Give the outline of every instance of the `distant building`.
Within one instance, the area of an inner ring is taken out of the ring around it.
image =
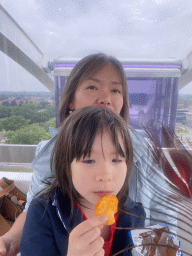
[[[184,104],[182,103],[178,103],[177,108],[180,109],[184,109]]]
[[[187,109],[177,109],[176,120],[177,123],[185,123],[186,121],[186,115],[189,110]]]
[[[186,113],[186,125],[190,127],[192,127],[192,112],[188,112],[190,113]]]

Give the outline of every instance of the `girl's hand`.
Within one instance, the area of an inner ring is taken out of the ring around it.
[[[98,217],[93,217],[83,222],[73,229],[69,236],[68,252],[67,256],[104,256],[105,253],[103,247],[104,243],[104,239],[100,236],[101,232],[98,226],[102,225],[107,221],[107,217],[105,216],[100,216]]]

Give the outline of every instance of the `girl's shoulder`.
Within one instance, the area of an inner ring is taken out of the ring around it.
[[[127,225],[134,227],[144,227],[145,225],[146,212],[145,211],[143,205],[142,207],[142,203],[135,202],[133,201],[128,197],[127,202],[126,200],[124,211],[126,212],[123,218],[126,224],[126,220],[129,224]]]
[[[46,208],[46,206],[48,203],[49,205],[52,200],[52,196],[54,195],[52,195],[48,198],[45,194],[41,194],[39,195],[34,198],[33,199],[31,202],[30,206],[36,206],[38,205],[44,208],[45,206]]]
[[[38,145],[36,149],[35,157],[32,162],[31,164],[33,168],[34,165],[39,163],[39,159],[42,159],[40,160],[44,162],[43,163],[47,162],[49,166],[50,157],[52,152],[52,151],[54,147],[57,136],[56,134],[52,139],[44,141],[41,141]]]
[[[125,204],[126,209],[131,213],[139,213],[137,214],[145,216],[145,211],[143,206],[142,203],[138,202],[134,202],[134,201],[130,199],[130,198],[129,196]]]
[[[119,227],[132,227],[136,228],[139,227],[143,227],[145,226],[145,222],[146,214],[142,204],[133,202],[129,197],[126,201],[122,210],[123,214],[121,216],[120,214],[119,223]]]

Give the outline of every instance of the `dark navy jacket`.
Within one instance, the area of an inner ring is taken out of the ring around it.
[[[62,256],[67,255],[68,247],[68,240],[70,232],[83,221],[83,219],[78,209],[74,205],[74,213],[72,222],[69,221],[70,213],[71,209],[68,197],[63,195],[61,191],[57,190],[51,197],[49,201],[47,210],[45,212],[46,202],[41,200],[40,197],[32,200],[28,212],[22,235],[20,247],[21,256]],[[119,216],[119,222],[117,223],[117,227],[144,227],[145,212],[143,207],[133,202],[132,200],[128,198],[125,204],[126,206],[126,210],[132,214],[140,216],[141,218],[126,214],[122,216]],[[132,245],[132,241],[129,235],[129,230],[116,230],[113,240],[112,249],[112,255]],[[124,255],[131,256],[132,254],[130,250],[118,255]]]

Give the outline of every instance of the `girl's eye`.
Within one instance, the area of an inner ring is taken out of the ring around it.
[[[113,159],[112,162],[115,163],[120,163],[124,161],[121,159]]]
[[[83,163],[87,164],[91,164],[95,163],[95,160],[94,160],[88,159],[90,160],[83,160]]]
[[[92,85],[90,86],[88,86],[87,89],[96,90],[98,89],[94,86]]]

